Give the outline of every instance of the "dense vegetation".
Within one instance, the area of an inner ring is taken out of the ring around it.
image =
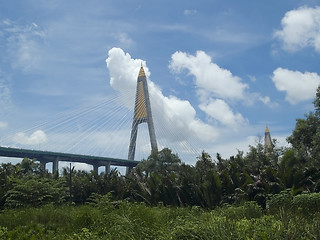
[[[224,160],[218,153],[215,160],[206,152],[199,156],[195,166],[184,164],[178,156],[166,148],[158,152],[153,152],[126,176],[120,175],[116,169],[107,174],[81,171],[65,168],[61,174],[46,172],[36,160],[24,159],[18,164],[1,164],[0,169],[0,207],[2,211],[0,215],[0,238],[7,239],[45,239],[199,239],[316,239],[320,230],[320,173],[319,169],[320,155],[320,88],[318,88],[314,104],[315,110],[307,114],[304,119],[298,119],[293,134],[287,138],[291,148],[278,148],[274,139],[272,147],[267,148],[260,142],[255,146],[250,146],[249,152],[245,154],[240,151],[234,156]]]
[[[237,240],[246,239],[317,239],[320,234],[320,218],[319,207],[313,205],[315,198],[319,201],[320,195],[319,193],[290,196],[286,193],[270,200],[270,206],[273,212],[264,213],[262,209],[255,202],[247,202],[240,206],[225,205],[210,211],[197,207],[188,208],[174,207],[166,207],[162,205],[151,207],[143,203],[131,203],[125,200],[117,201],[112,201],[109,195],[92,197],[86,205],[72,206],[64,205],[58,206],[48,205],[36,208],[8,209],[0,214],[0,225],[5,227],[0,228],[0,239],[12,239],[16,240],[25,239],[77,239],[81,240],[108,239],[180,239],[232,239]],[[283,205],[277,206],[278,203],[293,203],[293,205]],[[304,196],[298,200],[297,196]],[[303,207],[300,208],[302,202]],[[304,206],[307,202],[307,207]]]

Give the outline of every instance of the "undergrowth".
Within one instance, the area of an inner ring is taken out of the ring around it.
[[[189,208],[165,207],[161,205],[152,207],[142,203],[131,203],[127,201],[111,201],[109,196],[97,196],[91,199],[90,203],[80,206],[57,206],[49,205],[37,208],[4,209],[0,215],[0,239],[77,239],[81,240],[110,239],[190,239],[291,239],[318,239],[320,235],[320,216],[318,196],[302,196],[297,198],[287,195],[288,201],[279,195],[269,199],[268,207],[266,211],[253,202],[247,202],[241,205],[225,205],[210,211],[195,207]],[[290,199],[292,206],[281,206],[281,202],[288,203]],[[309,209],[304,214],[303,209]]]

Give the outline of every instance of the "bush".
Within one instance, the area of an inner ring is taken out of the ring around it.
[[[309,215],[320,212],[320,193],[303,193],[295,196],[294,197],[290,191],[286,190],[278,194],[273,195],[269,195],[267,201],[267,210],[269,214],[291,214],[289,213]]]
[[[291,192],[290,190],[286,190],[284,191],[283,191],[278,194],[272,194],[268,195],[266,205],[266,209],[269,214],[278,214],[283,212],[287,212],[291,210],[292,208],[292,201],[293,197]]]
[[[268,216],[266,215],[257,219],[253,219],[249,220],[244,218],[235,222],[236,228],[235,235],[237,236],[236,239],[272,239],[284,239],[285,235],[284,226],[282,222],[273,218],[273,216]]]
[[[7,239],[7,228],[5,227],[0,227],[0,239],[3,240]]]
[[[295,196],[294,197],[292,201],[292,207],[297,211],[299,211],[307,215],[313,214],[320,211],[320,193],[313,193],[309,194],[302,194]]]
[[[60,204],[64,202],[67,195],[67,192],[63,183],[63,182],[52,179],[38,178],[40,179],[33,178],[31,179],[25,178],[20,180],[16,180],[12,188],[6,194],[5,207],[9,208],[26,207],[32,207],[44,205],[49,204]]]
[[[252,201],[249,201],[239,206],[228,205],[228,204],[216,210],[218,214],[224,216],[228,219],[231,219],[236,220],[246,218],[246,219],[259,218],[263,215],[262,209],[256,202]]]

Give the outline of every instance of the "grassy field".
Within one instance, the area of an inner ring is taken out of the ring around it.
[[[107,197],[81,206],[45,206],[37,208],[25,208],[5,210],[0,213],[0,239],[80,239],[161,239],[165,240],[172,239],[278,239],[320,239],[320,215],[318,211],[306,211],[300,207],[296,209],[286,208],[279,203],[279,198],[273,201],[279,207],[273,206],[272,211],[262,210],[255,202],[247,202],[241,205],[235,206],[226,205],[212,210],[205,210],[198,207],[186,208],[168,207],[162,206],[150,207],[140,203],[130,203],[126,201],[111,201]]]

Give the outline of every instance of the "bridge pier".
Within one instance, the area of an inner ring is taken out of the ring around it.
[[[39,160],[41,167],[41,169],[42,167],[44,171],[46,169],[46,165],[47,161],[43,160],[40,160],[39,158]]]
[[[130,166],[126,167],[126,175],[128,175],[130,173],[133,168],[134,167],[128,167]]]
[[[105,174],[110,174],[110,162],[107,162],[105,166]]]
[[[92,164],[93,166],[93,171],[98,174],[98,170],[99,166],[98,164]]]
[[[58,157],[51,162],[53,162],[52,167],[52,173],[56,173],[54,172],[58,171],[59,165],[59,157]]]

